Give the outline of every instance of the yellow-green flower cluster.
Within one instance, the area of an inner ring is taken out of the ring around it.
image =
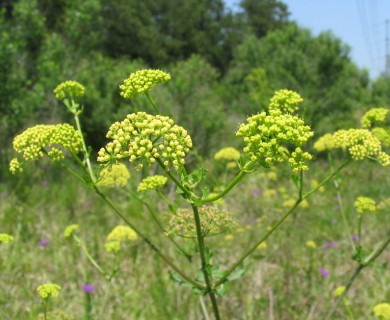
[[[67,226],[64,232],[64,237],[67,238],[71,237],[75,232],[76,231],[79,229],[79,225],[75,224],[73,224],[68,226]]]
[[[268,110],[270,114],[276,115],[280,115],[285,113],[292,114],[296,112],[299,108],[299,105],[303,100],[299,94],[293,91],[284,89],[276,92],[272,98],[271,98]]]
[[[334,296],[337,297],[341,296],[345,291],[346,287],[344,286],[341,286],[337,287],[334,291]]]
[[[22,165],[17,158],[15,158],[11,160],[9,165],[9,169],[12,174],[19,174],[23,172],[23,168]]]
[[[121,242],[128,241],[136,241],[137,239],[137,235],[136,233],[131,227],[127,226],[126,226],[121,225],[117,226],[111,231],[107,237],[107,241],[117,241]]]
[[[363,214],[361,213],[368,212],[375,212],[376,210],[376,202],[372,199],[368,197],[358,197],[355,202],[354,205],[358,213]]]
[[[0,233],[0,243],[7,244],[13,241],[14,239],[11,235],[3,233]]]
[[[120,93],[124,98],[129,99],[140,93],[144,93],[151,89],[154,85],[166,82],[170,80],[171,78],[170,74],[167,73],[160,70],[144,69],[131,74],[128,79],[124,80],[124,83],[120,87]]]
[[[141,163],[136,166],[136,169],[141,169],[145,163],[149,165],[153,164],[159,158],[167,170],[172,164],[176,170],[185,163],[184,158],[189,150],[192,146],[192,141],[186,130],[179,126],[175,125],[173,120],[168,117],[159,115],[151,115],[144,112],[129,114],[123,121],[112,124],[106,136],[113,140],[98,152],[98,161],[104,163],[112,164],[121,159],[128,158],[130,162],[140,161]]]
[[[114,253],[114,254],[119,252],[121,247],[121,242],[117,241],[109,241],[111,242],[106,242],[104,245],[105,250],[109,253]]]
[[[372,109],[371,109],[362,116],[361,122],[362,128],[370,128],[378,124],[382,124],[385,122],[387,114],[388,114],[389,110],[384,108],[374,108]]]
[[[75,81],[65,81],[58,85],[54,90],[55,95],[58,100],[63,100],[66,98],[70,98],[72,99],[76,97],[80,97],[84,96],[85,92],[85,88],[79,83]]]
[[[58,297],[60,291],[62,287],[57,284],[52,283],[48,283],[46,284],[40,285],[37,289],[38,292],[42,299],[47,299],[51,297],[54,298]]]
[[[151,176],[146,178],[142,180],[137,189],[138,192],[153,190],[163,186],[166,184],[168,179],[166,177],[159,175],[154,175],[156,176]]]
[[[381,143],[372,133],[372,132],[366,129],[350,129],[348,130],[340,130],[334,133],[333,137],[335,142],[335,147],[347,149],[349,153],[354,160],[362,160],[366,158],[376,159],[378,161],[384,166],[389,165],[390,163],[390,156],[386,153],[382,151]]]
[[[310,249],[316,249],[317,245],[316,244],[313,240],[310,240],[306,242],[306,247]]]
[[[326,151],[324,150],[329,150],[335,147],[335,142],[333,136],[333,135],[328,133],[321,137],[315,142],[313,146],[315,150],[316,150],[319,152]]]
[[[13,145],[15,151],[21,154],[25,161],[34,161],[44,156],[44,149],[53,161],[61,161],[64,157],[64,151],[76,154],[81,150],[82,144],[82,138],[80,132],[76,130],[70,124],[59,124],[57,125],[39,125],[29,128],[19,135],[14,138]],[[10,165],[10,169],[12,173],[21,172],[22,168],[21,165],[17,159],[12,159]]]
[[[390,320],[390,304],[388,303],[380,303],[382,304],[377,304],[373,309],[375,316],[382,320]]]
[[[129,171],[125,165],[123,164],[115,164],[110,167],[106,168],[101,171],[99,175],[99,179],[96,185],[102,187],[112,188],[115,187],[122,187],[126,186],[127,183],[131,176]]]
[[[136,241],[137,239],[137,235],[136,233],[131,227],[127,226],[120,225],[118,226],[117,226],[111,231],[107,237],[107,241],[104,246],[106,251],[110,253],[115,253],[119,252],[121,247],[121,243],[127,241]]]
[[[381,127],[376,127],[371,130],[374,136],[380,141],[381,141],[384,146],[390,146],[390,132],[387,130]]]
[[[212,206],[204,206],[199,208],[199,212],[202,234],[203,236],[219,234],[233,229],[237,226],[236,222],[232,218],[231,214]],[[194,220],[194,215],[192,211],[188,209],[180,209],[175,216],[171,218],[169,225],[165,232],[167,236],[173,235],[188,238],[197,238],[196,228]]]
[[[269,109],[269,114],[262,112],[248,118],[246,123],[240,125],[237,135],[243,137],[246,146],[243,150],[255,161],[264,162],[269,165],[283,162],[288,160],[294,172],[308,169],[307,163],[312,157],[309,153],[303,152],[301,148],[314,133],[310,131],[310,127],[305,125],[303,120],[292,114],[297,108],[298,103],[303,100],[294,92],[282,90],[275,93],[274,98],[271,99],[271,103]],[[288,147],[295,147],[290,154]]]
[[[221,160],[234,161],[239,159],[240,157],[240,152],[236,149],[232,147],[225,147],[227,148],[223,148],[217,152],[214,156],[214,159],[219,161]]]

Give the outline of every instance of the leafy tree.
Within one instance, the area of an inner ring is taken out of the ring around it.
[[[349,57],[349,48],[330,33],[323,33],[315,38],[309,31],[290,24],[286,28],[269,33],[264,38],[259,39],[252,35],[247,37],[237,51],[232,64],[232,68],[228,77],[228,81],[232,87],[230,99],[236,100],[240,95],[249,93],[248,85],[245,81],[258,68],[264,69],[262,84],[259,88],[261,94],[268,98],[271,92],[280,88],[287,88],[301,93],[306,103],[306,116],[319,132],[325,130],[325,126],[331,125],[330,131],[344,125],[352,126],[354,122],[352,111],[368,102],[368,89],[369,79],[366,71],[359,70]],[[256,111],[260,106],[253,105],[253,107],[245,110],[248,115]],[[239,105],[233,101],[233,108],[237,109]]]
[[[258,37],[262,37],[266,35],[268,31],[270,31],[281,28],[287,24],[290,13],[289,13],[287,5],[280,1],[276,0],[242,0],[240,5],[244,11],[244,18],[248,26],[250,31]]]

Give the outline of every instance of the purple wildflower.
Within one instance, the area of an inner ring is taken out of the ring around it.
[[[45,240],[42,240],[37,243],[39,245],[37,246],[43,247],[49,244],[51,242],[47,239],[43,239]]]
[[[359,236],[357,235],[352,235],[352,240],[354,241],[358,241],[359,240]]]
[[[323,268],[319,268],[318,271],[322,276],[326,278],[329,277],[330,273],[326,270]]]
[[[47,186],[48,182],[47,180],[42,180],[41,183],[42,188],[43,187]]]
[[[89,284],[84,284],[82,287],[84,292],[89,293],[93,292],[95,291],[95,287],[93,285]]]
[[[261,193],[259,189],[257,188],[256,188],[252,191],[252,195],[255,196],[259,196]]]
[[[339,205],[335,205],[334,208],[335,211],[341,210],[340,209]]]
[[[332,224],[337,224],[338,220],[337,222],[337,219],[333,219],[332,222]]]
[[[330,247],[335,248],[337,247],[337,242],[331,241],[327,241],[329,242],[325,242],[323,245],[323,249],[326,249]]]

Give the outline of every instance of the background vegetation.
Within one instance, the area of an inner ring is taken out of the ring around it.
[[[350,58],[348,45],[327,31],[316,36],[290,19],[288,7],[279,0],[241,0],[239,11],[228,11],[222,0],[187,1],[121,0],[0,0],[0,129],[3,146],[0,150],[0,209],[1,231],[12,233],[18,239],[11,249],[0,248],[0,319],[36,319],[40,307],[34,288],[49,275],[54,279],[66,279],[67,294],[59,301],[59,308],[72,310],[82,318],[84,308],[80,301],[88,297],[79,287],[86,282],[95,283],[97,290],[93,294],[92,319],[143,319],[201,319],[199,301],[188,290],[170,284],[167,268],[141,242],[131,249],[123,263],[123,277],[112,283],[104,282],[76,248],[71,249],[62,237],[63,227],[76,220],[82,227],[81,233],[99,259],[109,259],[99,255],[106,234],[118,222],[92,195],[64,177],[55,168],[38,165],[22,179],[10,177],[8,163],[12,156],[12,138],[30,125],[72,121],[51,92],[60,82],[70,79],[78,81],[86,87],[85,108],[82,125],[87,135],[86,139],[96,152],[106,142],[105,135],[110,124],[129,113],[146,108],[147,102],[143,96],[127,102],[119,96],[119,84],[132,72],[145,67],[160,68],[172,74],[172,80],[165,86],[159,86],[152,92],[165,114],[169,114],[192,135],[198,156],[208,160],[221,146],[240,146],[234,134],[240,121],[265,107],[275,90],[283,88],[298,91],[304,99],[305,122],[311,124],[316,136],[342,128],[356,127],[361,115],[371,107],[387,107],[390,102],[390,78],[383,75],[376,79],[369,79],[367,71],[359,68]],[[320,319],[332,303],[332,290],[343,282],[353,268],[346,263],[348,241],[342,231],[333,199],[335,192],[331,185],[293,219],[264,251],[259,251],[245,280],[233,285],[221,308],[223,314],[231,314],[231,319]],[[241,185],[226,206],[239,215],[244,231],[233,240],[213,243],[227,257],[247,244],[259,228],[266,228],[267,223],[258,224],[259,218],[271,221],[282,205],[283,193],[279,188],[289,183],[286,174],[277,171],[278,181],[259,175]],[[362,194],[380,200],[387,197],[388,176],[385,169],[375,169],[369,164],[364,167],[354,166],[343,178],[342,189],[348,193],[346,202],[351,221],[355,221],[352,206],[355,197]],[[389,273],[385,258],[366,274],[370,286],[360,283],[351,294],[356,319],[370,319],[373,304],[390,300]],[[150,233],[154,233],[138,202],[114,193],[118,200],[128,200],[125,210],[141,222]],[[382,235],[379,221],[389,223],[389,215],[382,214],[367,223],[367,240],[373,243]],[[319,160],[312,168],[314,179],[319,179],[326,165]],[[307,240],[314,240],[319,244],[316,252],[309,252],[305,245]],[[324,278],[316,270],[322,267],[329,269],[332,277]],[[336,241],[338,248],[322,249],[321,244]],[[44,247],[36,245],[41,239],[50,239],[50,244]],[[168,209],[156,200],[156,207],[163,212]],[[271,197],[264,196],[269,189],[276,190]],[[361,181],[374,182],[370,189]],[[346,311],[340,308],[340,320]]]

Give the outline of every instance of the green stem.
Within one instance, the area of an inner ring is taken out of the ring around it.
[[[326,320],[330,320],[333,316],[340,302],[346,295],[353,283],[356,278],[363,269],[368,266],[373,262],[380,256],[390,243],[390,231],[389,234],[388,238],[384,240],[380,246],[372,252],[370,256],[367,257],[364,261],[359,264],[354,273],[348,282],[346,286],[346,288],[342,295],[337,299],[335,304],[329,313],[326,319]]]
[[[301,203],[302,199],[298,199],[296,202],[282,217],[262,238],[258,241],[247,251],[224,273],[223,277],[218,280],[214,285],[215,289],[217,287],[226,281],[228,276],[239,266],[243,263],[243,261],[255,251],[261,243],[263,243],[268,237],[274,233],[274,232],[288,217],[298,206]]]
[[[355,320],[355,318],[350,306],[349,301],[348,303],[347,299],[343,299],[344,305],[348,313],[351,320]]]
[[[94,183],[96,182],[96,178],[93,172],[89,156],[88,150],[87,150],[80,123],[79,118],[77,113],[75,113],[74,116],[76,123],[77,128],[80,133],[81,137],[83,150],[84,154],[84,158],[86,162],[89,174],[90,177],[92,182]]]
[[[208,202],[212,202],[217,200],[221,198],[225,195],[242,179],[247,173],[246,171],[240,171],[240,172],[229,184],[222,192],[216,195],[203,200],[202,203],[203,204]],[[244,169],[246,170],[250,170],[253,166],[255,163],[255,161],[251,161],[246,164]]]
[[[108,275],[106,271],[102,269],[96,261],[90,254],[88,250],[85,246],[81,240],[77,235],[73,234],[73,238],[76,242],[81,248],[87,257],[88,259],[99,272],[107,279],[108,279]]]
[[[170,202],[164,194],[162,194],[160,190],[156,189],[155,190],[162,200],[169,206],[170,204]]]
[[[164,228],[162,224],[158,218],[155,214],[153,209],[149,206],[149,204],[144,201],[133,194],[134,193],[129,192],[135,199],[144,205],[147,209],[152,218],[153,219],[160,229],[160,230],[164,232]],[[168,238],[184,256],[190,261],[192,260],[192,256],[185,251],[170,235]]]
[[[356,246],[354,242],[353,243],[352,235],[346,216],[345,209],[343,203],[342,196],[341,198],[340,186],[337,180],[334,180],[334,184],[336,191],[337,201],[340,208],[340,210],[345,230],[347,231],[349,242],[352,248],[353,252],[356,252]],[[329,152],[328,154],[328,159],[332,169],[334,169],[332,156]]]
[[[363,214],[359,214],[358,223],[358,243],[360,248],[361,248],[362,230],[362,224]]]
[[[247,251],[239,258],[237,262],[233,264],[215,284],[214,287],[217,287],[226,281],[228,276],[240,265],[242,264],[244,260],[256,250],[258,246],[262,243],[282,224],[294,210],[298,207],[302,200],[307,198],[311,196],[315,192],[319,189],[338,174],[345,166],[351,162],[351,159],[349,159],[342,164],[341,164],[339,168],[335,171],[328,177],[325,179],[314,188],[308,192],[304,194],[303,193],[301,188],[303,187],[303,183],[302,179],[300,188],[299,193],[302,197],[297,199],[296,203],[291,207],[273,227],[258,241]]]
[[[202,290],[206,288],[203,285],[195,281],[188,276],[184,273],[165,255],[161,251],[135,226],[127,219],[122,214],[112,201],[107,198],[96,186],[92,187],[102,200],[106,202],[121,219],[136,232],[141,239],[145,241],[154,252],[161,258],[176,272],[185,280],[190,283],[195,287]]]
[[[152,106],[154,110],[157,114],[161,114],[161,113],[156,104],[151,96],[147,90],[145,93],[145,94]]]
[[[173,182],[188,196],[197,198],[191,191],[187,190],[175,176],[168,170],[167,169],[159,158],[156,158],[156,160],[159,165]]]
[[[361,263],[355,270],[354,274],[352,276],[348,282],[344,291],[338,298],[336,301],[336,302],[329,313],[326,318],[326,320],[331,320],[336,310],[340,303],[344,298],[348,292],[354,281],[363,269],[364,267]]]
[[[197,205],[191,204],[193,210],[195,223],[196,227],[198,247],[199,247],[199,251],[201,262],[201,267],[204,277],[206,283],[207,291],[210,297],[214,314],[216,320],[221,320],[219,313],[217,301],[213,290],[212,281],[209,276],[208,268],[206,259],[205,254],[205,248],[203,234],[202,234],[200,218]]]
[[[389,230],[388,237],[388,238],[383,241],[381,245],[370,254],[362,263],[365,266],[367,266],[374,261],[380,256],[390,243],[390,232]]]

